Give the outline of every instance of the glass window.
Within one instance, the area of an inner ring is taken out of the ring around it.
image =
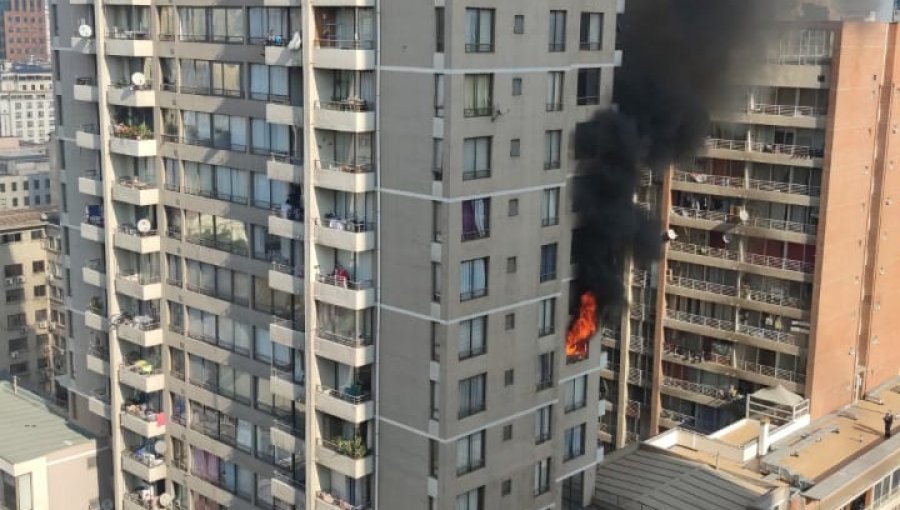
[[[484,487],[479,487],[479,488],[472,490],[458,496],[456,500],[456,510],[484,510]]]
[[[462,475],[483,467],[485,463],[484,456],[484,445],[485,433],[483,430],[457,440],[457,475]]]
[[[538,444],[542,443],[550,439],[551,435],[552,405],[548,405],[537,410],[535,416],[535,442]]]
[[[483,354],[486,352],[486,342],[487,316],[482,316],[473,319],[462,321],[459,325],[459,343],[458,347],[459,359],[464,359]]]
[[[463,170],[463,180],[477,179],[490,177],[491,173],[491,155],[492,137],[477,137],[464,139]]]
[[[488,237],[490,230],[490,198],[462,201],[462,240],[464,241]]]
[[[577,96],[577,105],[598,105],[600,101],[601,68],[591,68],[589,69],[579,69],[578,73]]]
[[[603,23],[604,17],[603,13],[581,13],[580,38],[580,50],[602,50]]]
[[[465,99],[464,114],[466,117],[489,116],[493,115],[493,103],[492,99],[493,83],[493,74],[471,74],[465,76],[464,89],[465,87]]]
[[[558,213],[559,193],[558,187],[553,189],[548,189],[543,191],[542,204],[542,226],[548,226],[557,225],[559,221]]]
[[[555,243],[545,245],[541,246],[540,257],[540,281],[544,282],[556,279],[557,273],[557,244]]]
[[[558,52],[565,51],[566,27],[566,11],[558,10],[551,10],[549,20],[549,51],[554,52]]]
[[[555,298],[547,298],[538,303],[538,336],[545,336],[553,333],[555,329]]]
[[[585,452],[585,434],[586,424],[581,424],[565,430],[564,435],[564,460],[568,460],[583,455]]]
[[[547,169],[558,169],[561,165],[561,148],[562,130],[551,130],[545,132],[545,145],[544,168]]]
[[[565,392],[565,411],[570,412],[582,408],[586,405],[586,391],[587,375],[570,380],[566,385]]]
[[[548,457],[537,462],[534,469],[534,494],[535,496],[546,493],[550,490],[550,470],[551,458]]]
[[[465,51],[468,53],[479,53],[492,52],[494,49],[494,10],[481,8],[466,8],[466,15],[465,40]]]
[[[488,291],[487,287],[488,258],[481,258],[472,260],[466,261],[460,263],[460,301],[486,296]]]

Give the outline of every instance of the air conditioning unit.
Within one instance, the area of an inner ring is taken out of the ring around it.
[[[17,283],[25,283],[25,277],[23,276],[18,276],[16,279]]]
[[[19,356],[19,351],[13,351],[9,353],[10,358],[13,359],[17,359]]]
[[[47,321],[41,321],[39,322],[38,323],[38,327],[41,329],[46,329],[48,325]]]
[[[15,283],[15,279],[13,278],[6,278],[5,281],[6,285],[12,285]]]

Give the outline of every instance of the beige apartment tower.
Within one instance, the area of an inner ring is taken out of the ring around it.
[[[574,168],[571,137],[576,125],[611,104],[613,75],[622,55],[615,49],[616,0],[460,3],[455,1],[299,0],[176,2],[59,0],[51,4],[53,60],[56,82],[62,221],[71,326],[70,415],[84,427],[111,433],[117,508],[248,509],[580,509],[591,497],[595,465],[603,458],[596,442],[600,373],[606,359],[598,341],[583,360],[566,360],[564,340],[569,318],[571,207],[567,185]]]

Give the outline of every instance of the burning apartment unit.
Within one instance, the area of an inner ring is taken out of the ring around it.
[[[601,342],[611,350],[601,392],[608,413],[601,419],[598,438],[610,448],[622,447],[645,435],[680,426],[709,433],[741,419],[747,396],[767,387],[781,387],[809,399],[813,419],[852,402],[898,373],[900,350],[892,340],[898,325],[896,278],[900,249],[896,236],[900,216],[894,210],[900,186],[895,169],[898,118],[893,105],[898,95],[897,25],[875,21],[802,21],[770,23],[763,38],[749,34],[729,41],[739,63],[721,61],[724,79],[710,94],[649,94],[700,106],[703,132],[671,120],[665,110],[643,104],[637,112],[626,89],[620,110],[632,114],[640,134],[641,117],[672,125],[649,132],[685,135],[661,139],[688,140],[661,160],[648,159],[639,177],[636,199],[659,224],[660,259],[620,264],[629,289],[621,313],[601,329]],[[675,74],[668,83],[677,90],[692,81]],[[670,114],[697,112],[681,105]],[[627,57],[622,72],[629,75]],[[716,21],[728,26],[727,16]]]

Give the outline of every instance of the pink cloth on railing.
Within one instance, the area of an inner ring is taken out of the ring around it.
[[[165,413],[161,412],[160,412],[156,414],[156,425],[159,426],[164,426],[166,423],[166,417]]]

